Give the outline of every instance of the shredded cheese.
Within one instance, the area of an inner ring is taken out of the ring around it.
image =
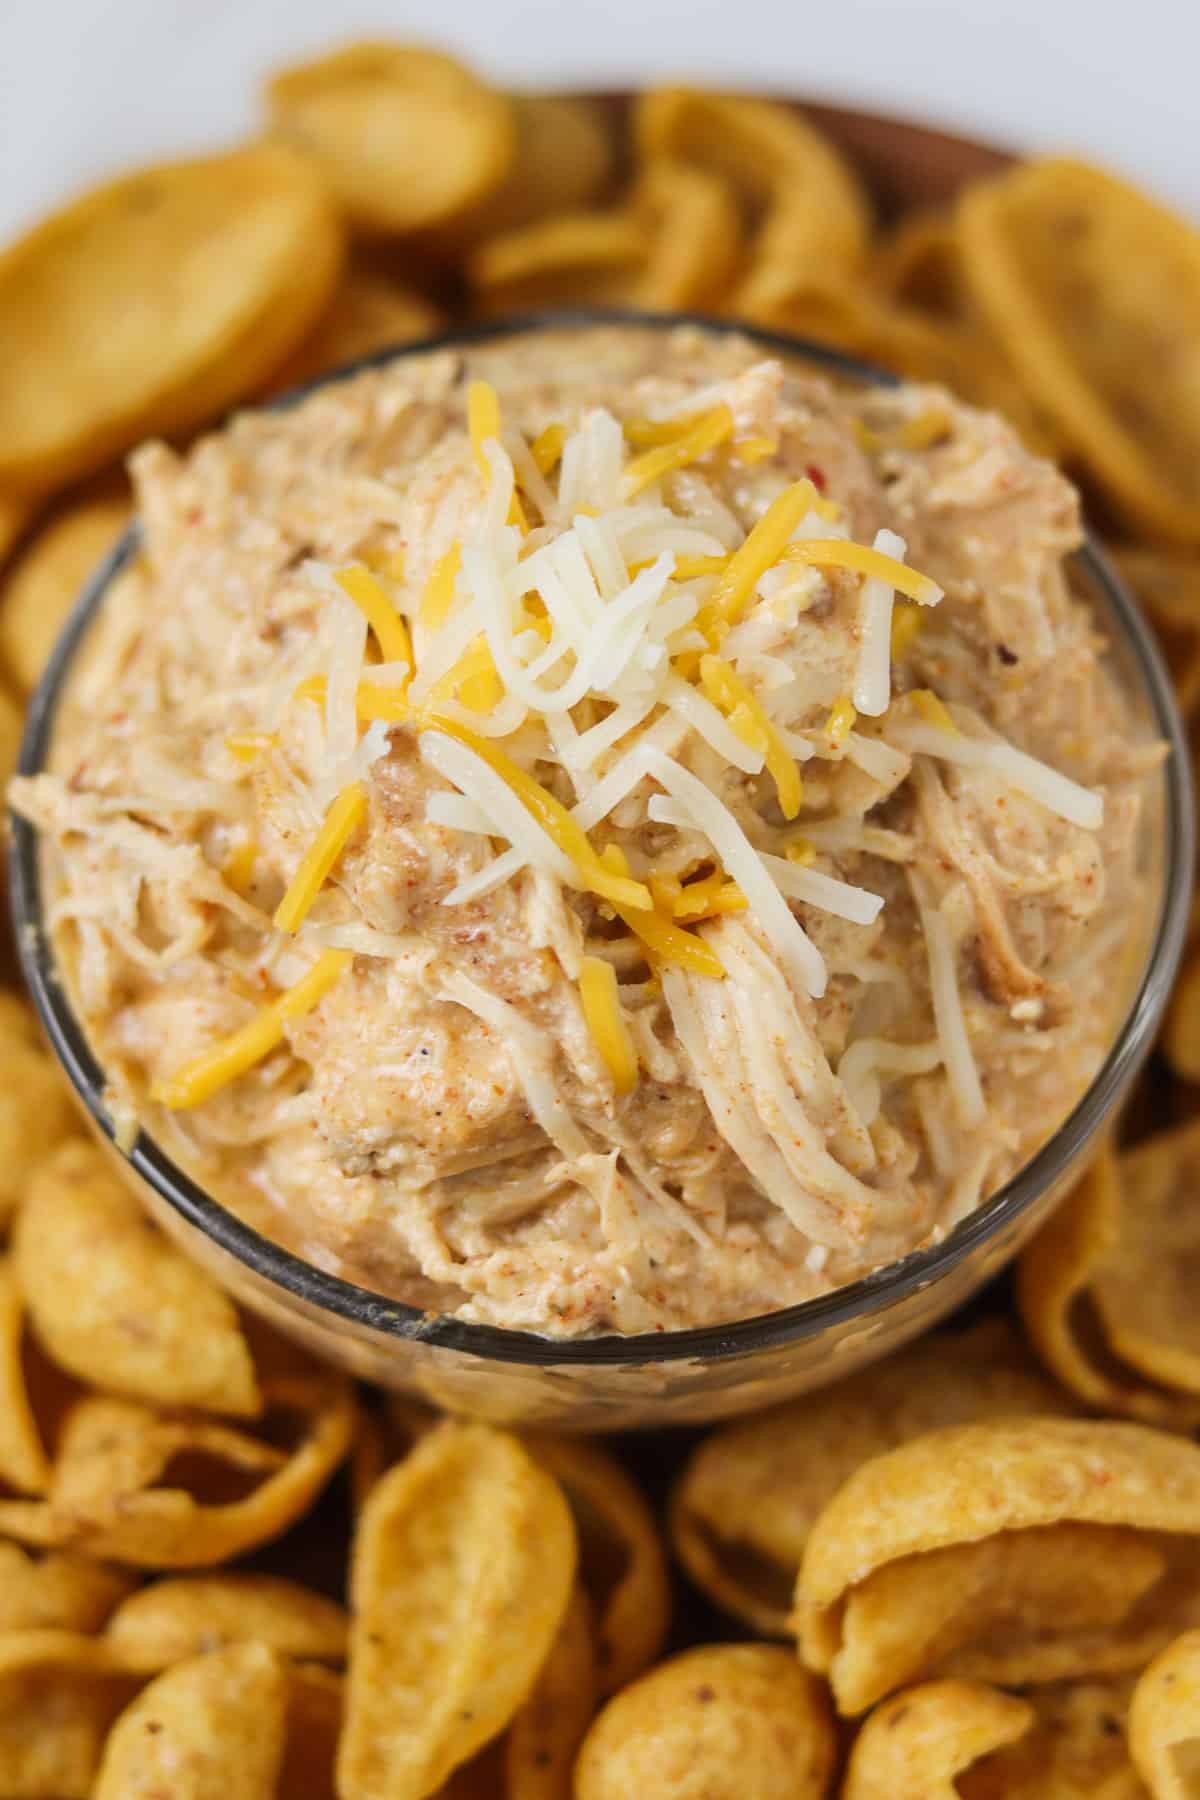
[[[444,623],[453,604],[456,582],[461,563],[461,544],[455,543],[435,562],[425,586],[417,616],[417,623],[429,634],[436,632]]]
[[[638,1057],[621,1009],[616,973],[611,964],[599,957],[585,955],[580,961],[579,988],[586,1023],[612,1079],[618,1095],[628,1093],[636,1086],[638,1075]]]
[[[413,668],[413,655],[407,629],[379,582],[362,564],[336,571],[335,578],[340,588],[365,616],[378,642],[385,662],[406,662]]]
[[[842,695],[835,703],[826,722],[825,733],[832,748],[836,750],[844,746],[856,722],[857,712],[849,696]]]
[[[278,745],[279,738],[277,733],[253,732],[231,733],[224,741],[224,747],[235,759],[245,764],[251,764],[261,755]]]
[[[429,722],[433,730],[455,739],[488,766],[511,789],[526,810],[578,873],[580,885],[615,905],[651,908],[651,897],[646,886],[627,877],[616,877],[602,862],[584,832],[568,810],[535,779],[490,742],[455,721],[437,717]]]
[[[363,722],[401,723],[414,718],[414,708],[403,691],[397,687],[386,686],[369,680],[359,682],[354,694],[357,717]],[[294,699],[308,700],[320,705],[324,704],[327,691],[327,681],[325,676],[313,676],[300,683],[294,691]]]
[[[884,581],[913,601],[924,606],[936,605],[943,597],[943,589],[928,576],[920,573],[898,559],[872,547],[841,538],[802,540],[788,544],[782,552],[783,560],[805,566],[843,568]]]
[[[360,783],[355,782],[345,789],[330,806],[316,838],[305,854],[276,911],[273,922],[278,930],[294,934],[309,911],[327,877],[338,860],[352,835],[365,818],[367,809],[366,791]]]
[[[894,604],[890,635],[890,653],[893,661],[901,660],[905,656],[920,632],[924,621],[923,609],[914,602],[902,600]]]
[[[712,653],[701,657],[700,670],[702,684],[712,701],[724,711],[732,729],[749,745],[763,754],[766,767],[775,784],[781,810],[789,822],[797,816],[803,796],[802,778],[794,758],[788,751],[778,730],[757,698],[725,661]]]
[[[1002,739],[970,737],[961,731],[952,733],[920,721],[900,721],[888,731],[905,753],[930,755],[969,768],[988,768],[1015,789],[1079,828],[1095,831],[1103,824],[1104,802],[1102,794],[1087,788]]]
[[[869,576],[863,581],[860,596],[859,633],[859,651],[853,691],[853,700],[858,713],[877,718],[887,711],[891,694],[891,633],[895,594],[891,582],[878,576]],[[886,528],[878,530],[872,547],[876,550],[900,560],[907,549],[905,539]]]
[[[778,451],[778,442],[762,435],[751,435],[734,441],[731,452],[739,461],[748,466],[752,466],[773,456]]]
[[[672,906],[674,916],[680,920],[689,921],[745,910],[749,903],[737,883],[726,880],[723,871],[718,870],[705,878],[683,885]]]
[[[565,424],[555,422],[548,425],[541,431],[530,446],[530,451],[534,462],[540,474],[544,477],[549,476],[561,458],[563,447],[567,436]]]
[[[503,697],[503,689],[486,638],[480,635],[451,668],[431,687],[428,697],[429,708],[434,709],[457,694],[464,705],[474,712],[488,713]]]
[[[787,844],[784,858],[800,867],[811,866],[816,860],[817,848],[810,838],[801,836],[794,839]]]
[[[824,959],[793,916],[777,886],[767,874],[758,855],[727,806],[693,774],[658,749],[646,748],[642,752],[648,772],[690,816],[695,828],[706,835],[728,873],[743,891],[760,927],[774,944],[776,954],[812,998],[822,997],[828,981]]]
[[[354,960],[351,951],[330,948],[321,954],[302,978],[265,1006],[248,1023],[208,1051],[199,1054],[169,1078],[151,1087],[151,1098],[174,1111],[199,1105],[264,1059],[283,1040],[286,1023],[312,1010]]]
[[[502,451],[500,404],[494,385],[485,381],[475,380],[468,384],[467,397],[468,429],[477,466],[486,489],[492,480],[492,466],[487,453],[487,445],[494,442]],[[528,523],[514,487],[508,509],[508,522],[518,526],[523,534],[528,532]]]
[[[811,481],[806,478],[791,485],[775,498],[740,546],[730,557],[709,604],[699,615],[698,624],[713,648],[717,648],[725,630],[740,619],[760,579],[778,561],[794,531],[819,497]]]
[[[244,895],[250,881],[258,853],[258,845],[253,836],[244,835],[230,849],[221,867],[221,876],[227,885],[240,895]]]
[[[699,418],[686,430],[628,462],[623,473],[620,487],[627,501],[655,481],[700,459],[731,437],[734,429],[733,415],[727,406],[719,406]]]
[[[928,408],[924,412],[913,415],[897,426],[884,431],[876,431],[861,420],[855,421],[855,432],[861,447],[871,454],[891,449],[901,449],[915,451],[926,449],[946,437],[950,429],[950,419],[941,408]]]
[[[667,916],[652,907],[632,908],[610,899],[613,910],[641,941],[651,956],[652,962],[677,966],[716,979],[724,979],[725,970],[717,954],[705,940],[684,929]],[[601,856],[609,872],[620,879],[628,879],[629,867],[627,859],[618,846],[609,844]]]
[[[912,689],[907,697],[913,707],[928,724],[940,730],[956,736],[962,735],[942,700],[930,688]]]

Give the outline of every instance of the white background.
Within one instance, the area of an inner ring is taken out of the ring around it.
[[[0,240],[63,194],[131,161],[221,143],[253,127],[259,76],[282,59],[367,30],[443,44],[467,54],[482,70],[510,83],[615,86],[680,75],[855,102],[1026,148],[1071,148],[1109,161],[1200,214],[1200,0],[520,0],[395,0],[338,4],[336,0],[0,0]]]

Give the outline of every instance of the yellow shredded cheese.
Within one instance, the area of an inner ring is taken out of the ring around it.
[[[880,579],[910,599],[924,605],[934,604],[941,598],[942,590],[936,582],[897,559],[875,548],[842,539],[803,540],[789,544],[782,551],[782,560],[808,566],[846,568],[867,577]]]
[[[653,482],[697,460],[723,443],[733,434],[734,422],[732,414],[727,406],[722,405],[703,415],[688,428],[667,442],[647,450],[626,465],[622,479],[623,493],[628,500]]]
[[[817,853],[816,848],[809,839],[802,837],[794,838],[786,847],[785,852],[786,859],[802,867],[810,866],[816,861]]]
[[[710,602],[698,615],[697,624],[714,649],[718,648],[725,631],[740,619],[760,579],[780,558],[793,532],[812,507],[816,492],[810,480],[806,478],[792,484],[777,496],[729,560]]]
[[[703,576],[720,574],[728,565],[729,555],[711,555],[695,554],[691,555],[675,553],[671,577],[678,581],[687,581]],[[653,565],[657,558],[646,558],[629,565],[629,573],[632,578]]]
[[[435,562],[425,585],[417,616],[417,622],[426,632],[432,634],[445,622],[453,603],[456,582],[461,564],[461,545],[456,542]]]
[[[855,430],[860,446],[871,454],[890,449],[921,450],[928,448],[946,436],[950,429],[950,419],[941,408],[928,408],[924,412],[914,415],[888,431],[879,432],[866,425],[864,421],[856,421]]]
[[[323,884],[354,832],[365,818],[367,807],[366,793],[361,783],[356,782],[349,785],[330,806],[318,834],[305,854],[274,915],[274,925],[281,931],[294,933],[309,911]]]
[[[174,1075],[152,1086],[151,1098],[173,1110],[197,1106],[264,1059],[282,1041],[286,1023],[312,1011],[353,960],[351,951],[326,949],[299,981],[262,1008],[252,1020],[209,1050],[190,1060]]]
[[[414,710],[404,691],[398,686],[386,686],[365,679],[359,683],[355,695],[357,715],[360,721],[398,723],[409,721],[414,717]],[[297,685],[293,698],[297,700],[308,700],[323,706],[326,698],[327,680],[325,676],[312,676]]]
[[[545,787],[503,753],[492,740],[484,738],[457,722],[437,716],[427,716],[422,723],[464,744],[491,767],[513,791],[529,813],[575,865],[587,889],[617,906],[652,908],[649,888],[627,876],[617,876],[602,861],[581,827],[562,804]]]
[[[242,895],[248,887],[258,853],[258,844],[252,836],[246,835],[231,847],[221,867],[221,875],[226,885]]]
[[[890,647],[890,653],[893,660],[899,660],[905,655],[921,631],[924,619],[923,609],[915,602],[902,600],[894,604],[892,617]]]
[[[278,744],[278,734],[258,732],[242,732],[228,735],[224,741],[225,749],[237,760],[245,764],[253,763],[258,757]]]
[[[338,571],[334,576],[340,588],[365,616],[376,637],[384,662],[407,662],[411,673],[414,665],[413,653],[407,629],[378,580],[360,563]]]
[[[927,723],[943,731],[956,735],[961,735],[958,727],[941,699],[931,689],[915,689],[910,691],[907,697],[914,708]]]
[[[615,970],[609,962],[600,957],[584,956],[580,963],[579,988],[586,1023],[619,1094],[629,1093],[638,1081],[638,1058],[621,1010]]]
[[[497,705],[504,691],[485,636],[480,635],[468,648],[453,666],[431,687],[428,698],[429,708],[434,710],[441,703],[457,694],[464,705],[477,712],[488,712]]]
[[[540,473],[545,477],[549,475],[560,460],[567,434],[565,424],[556,422],[548,425],[537,435],[530,447],[531,456]]]
[[[642,942],[653,959],[673,964],[718,979],[724,979],[725,970],[717,954],[705,940],[686,930],[656,908],[634,908],[610,899],[614,911]],[[600,857],[607,870],[616,877],[629,879],[629,863],[619,846],[609,844]]]
[[[486,487],[491,478],[491,471],[484,447],[488,440],[501,441],[501,420],[499,399],[493,384],[476,379],[469,384],[467,393],[468,429],[478,469]],[[523,533],[527,533],[529,527],[518,496],[514,489],[508,515],[508,523],[517,525]]]
[[[844,694],[834,704],[826,724],[826,734],[833,748],[840,748],[845,742],[856,722],[857,712],[850,698]]]
[[[640,449],[650,448],[672,443],[694,429],[706,416],[704,412],[693,412],[656,420],[644,417],[637,417],[624,421],[622,429],[627,442]]]
[[[490,480],[491,472],[484,450],[485,443],[490,439],[501,441],[501,420],[499,400],[496,390],[489,381],[474,380],[469,383],[467,393],[467,413],[469,434],[478,470],[485,484]]]
[[[737,883],[726,879],[723,871],[717,870],[713,874],[683,886],[673,909],[675,918],[686,921],[695,920],[716,915],[746,910],[748,903],[746,896]]]
[[[674,914],[676,904],[682,895],[683,885],[678,877],[652,872],[647,875],[647,882],[656,909],[670,915]]]
[[[748,466],[752,466],[774,455],[778,449],[778,443],[763,435],[751,435],[734,441],[731,452],[737,460]]]
[[[708,696],[726,716],[732,730],[752,748],[761,752],[775,784],[781,809],[786,819],[794,819],[798,814],[803,795],[802,779],[795,760],[787,749],[779,732],[759,700],[724,660],[712,653],[701,657],[699,668],[702,684]]]

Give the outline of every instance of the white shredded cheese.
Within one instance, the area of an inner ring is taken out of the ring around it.
[[[860,597],[858,662],[851,697],[857,711],[867,716],[880,716],[887,710],[890,700],[891,670],[891,629],[895,592],[890,583],[877,577],[868,577],[863,582]],[[898,560],[904,560],[907,548],[906,539],[885,528],[877,531],[873,543],[874,548]]]
[[[964,767],[991,769],[1009,785],[1067,821],[1085,830],[1098,830],[1104,821],[1104,798],[1002,739],[971,737],[962,732],[952,733],[918,720],[904,720],[889,728],[889,737],[899,747],[911,753],[927,754]]]
[[[648,771],[690,815],[693,825],[709,839],[730,877],[739,884],[758,922],[774,944],[778,955],[791,969],[803,990],[815,998],[823,996],[828,978],[823,958],[804,932],[729,809],[692,774],[659,749],[642,748]]]

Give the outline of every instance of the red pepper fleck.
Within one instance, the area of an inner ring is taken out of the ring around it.
[[[805,473],[820,493],[826,492],[827,482],[826,477],[822,469],[818,465],[811,464],[806,466]]]

